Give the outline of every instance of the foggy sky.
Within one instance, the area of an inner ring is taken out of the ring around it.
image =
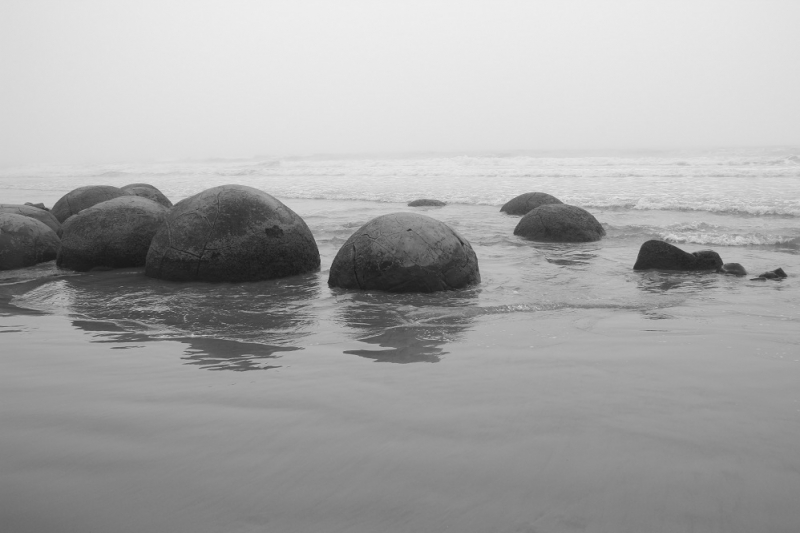
[[[1,0],[0,5],[0,164],[333,153],[800,145],[800,1],[527,1],[272,1],[71,1]]]

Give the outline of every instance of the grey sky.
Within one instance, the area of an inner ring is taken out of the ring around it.
[[[69,1],[2,0],[0,8],[0,164],[311,153],[542,149],[633,148],[800,144],[800,1],[553,1],[549,2],[343,1]]]

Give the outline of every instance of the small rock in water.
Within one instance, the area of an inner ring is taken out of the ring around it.
[[[786,278],[788,274],[786,274],[781,267],[772,271],[765,272],[761,274],[755,278],[751,278],[751,280],[760,280],[775,279],[779,279]]]
[[[524,215],[534,209],[543,205],[554,204],[560,204],[564,202],[549,194],[540,192],[531,192],[522,194],[512,199],[502,206],[500,211],[512,215]]]
[[[37,203],[25,202],[24,206],[25,205],[31,206],[42,210],[49,211],[49,209],[42,203]]]
[[[660,240],[651,240],[644,243],[641,247],[635,263],[633,269],[638,270],[656,269],[661,270],[693,271],[704,270],[718,270],[723,266],[723,262],[718,253],[709,250],[705,250],[692,253],[688,253],[673,245]]]
[[[719,270],[720,273],[734,275],[739,276],[743,276],[747,274],[746,270],[741,264],[737,263],[726,263],[721,266]]]
[[[419,207],[428,206],[439,207],[447,205],[445,202],[439,200],[431,199],[417,199],[406,204],[410,207]]]
[[[514,230],[514,234],[530,240],[542,242],[591,242],[600,240],[606,234],[605,230],[593,215],[580,207],[559,203],[542,205],[530,211],[522,217]]]

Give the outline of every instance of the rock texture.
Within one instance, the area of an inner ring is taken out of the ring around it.
[[[179,281],[256,281],[289,276],[317,270],[320,265],[319,251],[309,228],[297,214],[272,196],[262,191],[242,185],[224,185],[207,190],[179,202],[170,210],[164,225],[155,235],[148,253],[145,274],[151,277]]]
[[[702,270],[718,270],[723,266],[723,262],[719,255],[715,252],[708,250],[691,253],[686,252],[675,246],[659,240],[651,240],[644,243],[641,247],[633,270],[640,270],[652,269],[665,270],[693,271]]]
[[[431,199],[417,199],[406,204],[410,207],[419,207],[428,206],[439,207],[447,205],[445,202],[439,200]]]
[[[173,206],[172,202],[158,189],[152,185],[144,183],[128,184],[120,189],[127,194],[144,197],[156,202],[165,207],[170,208]]]
[[[732,275],[741,276],[747,275],[747,271],[741,264],[737,263],[725,263],[719,268],[720,273]]]
[[[10,204],[0,204],[0,213],[11,213],[26,216],[40,221],[49,227],[59,236],[61,235],[61,224],[50,212],[32,205]]]
[[[531,192],[517,196],[502,206],[500,211],[512,215],[524,215],[536,208],[543,205],[554,204],[562,204],[563,202],[551,195],[540,192]]]
[[[160,204],[139,196],[122,196],[117,198],[96,204],[67,219],[63,226],[62,245],[57,258],[57,267],[80,271],[88,271],[94,269],[108,269],[143,266],[153,237],[165,221],[168,209]]]
[[[36,219],[13,213],[0,213],[0,270],[7,270],[26,267],[55,259],[60,245],[59,238],[51,228]]]
[[[580,207],[560,203],[558,204],[545,204],[530,211],[521,219],[514,230],[514,234],[530,240],[545,242],[590,242],[600,240],[606,233],[604,229],[594,216]]]
[[[78,188],[68,193],[58,200],[51,210],[51,212],[58,220],[62,224],[71,216],[75,215],[81,211],[98,203],[113,199],[128,194],[116,187],[101,185],[92,185]]]
[[[461,288],[481,281],[476,254],[468,242],[446,224],[432,218],[417,213],[394,213],[375,218],[355,232],[343,245],[335,257],[330,270],[329,285],[333,287],[401,292],[430,292]]]

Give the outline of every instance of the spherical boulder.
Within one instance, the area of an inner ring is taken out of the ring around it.
[[[514,230],[514,234],[530,240],[545,242],[590,242],[599,240],[606,234],[605,230],[593,215],[579,207],[560,203],[558,204],[546,204],[533,209],[521,218]]]
[[[209,189],[179,202],[171,209],[164,224],[154,237],[147,255],[145,274],[151,277],[176,281],[252,281],[278,278],[317,270],[320,265],[319,251],[311,231],[302,219],[284,204],[265,192],[243,185],[224,185]]]
[[[342,245],[331,266],[328,284],[333,287],[401,292],[430,292],[461,288],[481,281],[476,254],[469,243],[449,226],[435,219],[417,213],[394,213],[377,217],[360,228]]]
[[[704,270],[717,270],[722,268],[723,262],[719,255],[711,250],[707,250],[690,253],[663,241],[655,240],[650,240],[642,244],[633,269],[638,270],[656,269],[661,270],[695,271]]]
[[[144,183],[135,183],[124,186],[120,189],[127,194],[144,197],[156,202],[168,208],[173,206],[172,202],[158,189],[152,185]]]
[[[59,236],[61,235],[61,224],[51,212],[28,204],[0,204],[0,213],[10,213],[23,215],[40,221],[49,227]]]
[[[65,220],[81,211],[98,203],[113,199],[118,197],[127,195],[128,194],[116,187],[103,185],[88,186],[80,187],[68,193],[56,202],[50,212],[63,224]]]
[[[80,271],[87,271],[95,269],[109,269],[144,266],[152,238],[165,221],[168,209],[161,205],[146,198],[135,196],[123,196],[93,205],[66,220],[63,226],[62,243],[57,259],[57,267]]]
[[[741,264],[737,263],[725,263],[720,267],[719,272],[725,274],[733,275],[738,276],[743,276],[747,275],[747,271]]]
[[[59,239],[55,232],[48,226],[36,219],[13,213],[0,213],[0,270],[8,270],[26,267],[55,259],[60,245]]]
[[[417,199],[406,204],[410,207],[423,207],[428,206],[435,207],[439,207],[447,205],[445,202],[439,200],[431,199]]]
[[[557,204],[562,204],[562,201],[549,194],[540,192],[532,192],[520,195],[512,199],[502,206],[500,211],[512,215],[524,215],[536,208],[542,205]]]

